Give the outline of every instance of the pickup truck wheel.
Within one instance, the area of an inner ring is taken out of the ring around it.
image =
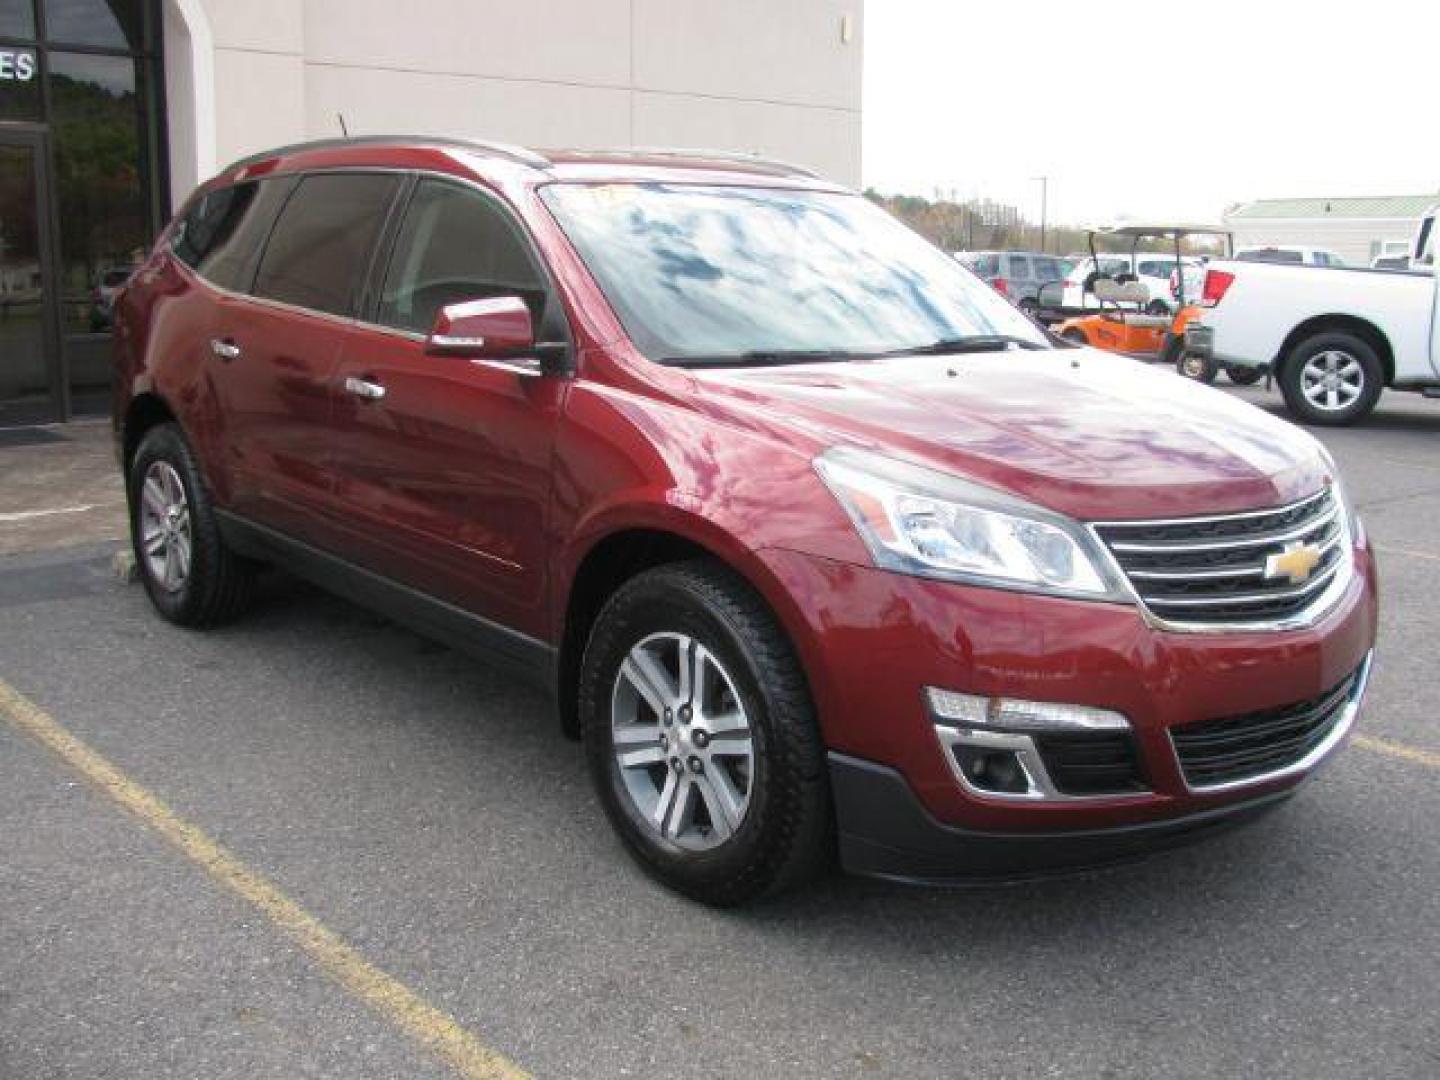
[[[1373,348],[1361,338],[1349,333],[1338,331],[1318,334],[1299,342],[1289,353],[1279,376],[1282,393],[1290,412],[1306,423],[1329,426],[1340,426],[1357,422],[1373,409],[1382,391],[1383,375],[1381,364]]]
[[[1260,368],[1230,364],[1224,367],[1228,380],[1238,385],[1247,386],[1257,383],[1263,376],[1263,372]]]
[[[660,567],[632,578],[608,601],[596,621],[582,661],[578,700],[588,763],[604,810],[633,856],[653,877],[692,898],[715,906],[731,906],[797,884],[817,873],[831,859],[833,830],[824,752],[804,678],[791,646],[766,606],[747,584],[719,564],[697,561]]]
[[[154,607],[170,622],[196,628],[218,624],[238,614],[250,600],[255,567],[229,550],[221,537],[209,492],[183,434],[174,423],[165,423],[148,431],[132,459],[127,486],[132,542],[138,574]]]

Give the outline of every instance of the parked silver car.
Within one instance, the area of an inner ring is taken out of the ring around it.
[[[1065,278],[1067,269],[1066,261],[1054,256],[1024,251],[983,251],[979,252],[956,252],[955,257],[1033,319],[1038,312],[1038,294],[1041,287],[1047,283],[1061,281]]]

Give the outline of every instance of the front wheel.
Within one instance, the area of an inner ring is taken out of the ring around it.
[[[1184,346],[1184,338],[1179,335],[1171,335],[1166,347],[1166,359],[1173,359],[1177,372],[1183,377],[1209,385],[1214,383],[1218,375],[1219,366],[1213,358],[1193,351],[1187,351]]]
[[[791,646],[766,606],[748,585],[718,563],[697,561],[661,567],[632,578],[606,604],[594,625],[581,666],[579,702],[588,764],[604,810],[633,856],[649,873],[676,890],[707,904],[729,907],[798,883],[820,870],[830,858],[833,842],[825,757],[804,677]]]
[[[1279,384],[1288,410],[1305,423],[1327,426],[1341,426],[1358,422],[1374,408],[1382,390],[1383,370],[1375,350],[1357,335],[1340,331],[1316,334],[1298,343],[1287,355],[1279,376]]]

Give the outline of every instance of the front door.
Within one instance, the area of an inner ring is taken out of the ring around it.
[[[552,446],[566,380],[499,369],[461,357],[428,355],[423,341],[442,305],[486,297],[517,294],[529,304],[537,326],[542,326],[548,291],[516,223],[491,198],[466,185],[428,177],[418,182],[400,227],[371,318],[382,327],[358,327],[347,340],[335,381],[339,391],[331,449],[338,501],[353,532],[347,552],[367,567],[530,636],[545,638],[545,515],[552,483]]]
[[[61,398],[57,367],[48,360],[56,354],[57,323],[56,292],[50,253],[49,219],[41,200],[46,189],[41,134],[0,130],[0,425],[48,421],[60,419]]]

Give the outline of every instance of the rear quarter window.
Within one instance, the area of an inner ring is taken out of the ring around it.
[[[284,179],[246,182],[212,193],[186,217],[182,233],[175,245],[175,253],[201,276],[216,285],[234,291],[247,291],[261,248],[280,208],[294,187],[294,179]]]

